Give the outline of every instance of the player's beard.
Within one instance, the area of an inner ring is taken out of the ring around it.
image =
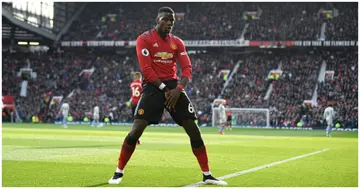
[[[170,34],[171,33],[173,28],[171,26],[170,30],[168,26],[167,26],[163,28],[165,29],[164,30],[166,34]]]
[[[155,28],[157,32],[160,36],[160,37],[165,38],[167,34],[168,34],[172,31],[170,29],[169,33],[167,30],[166,32],[166,28],[168,27],[164,26],[165,27],[156,26],[156,28]]]

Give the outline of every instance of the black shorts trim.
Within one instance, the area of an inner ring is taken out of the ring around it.
[[[134,116],[135,115],[135,111],[137,106],[137,104],[131,104],[132,112],[132,116]]]

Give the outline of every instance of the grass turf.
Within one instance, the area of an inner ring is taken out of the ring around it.
[[[141,138],[143,144],[137,147],[126,168],[124,179],[120,185],[108,185],[107,181],[112,176],[117,164],[117,160],[122,142],[130,129],[130,126],[106,126],[102,128],[92,128],[88,125],[69,125],[69,129],[62,129],[59,125],[49,124],[3,124],[2,133],[2,183],[4,187],[78,187],[89,186],[112,187],[120,186],[131,187],[184,186],[201,181],[202,177],[196,158],[192,154],[188,138],[181,127],[148,127]],[[324,137],[324,130],[303,131],[299,130],[235,129],[231,131],[225,131],[225,135],[219,135],[216,128],[201,128],[208,152],[211,172],[218,177],[274,162],[325,149],[329,149],[328,151],[246,174],[226,179],[230,187],[243,187],[247,186],[262,187],[316,187],[320,186],[331,187],[358,186],[358,132],[332,132],[332,138]]]

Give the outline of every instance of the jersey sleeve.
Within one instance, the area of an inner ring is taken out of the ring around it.
[[[190,81],[190,79],[192,75],[192,67],[191,62],[186,50],[184,42],[180,39],[178,39],[178,47],[177,56],[180,63],[180,66],[182,70],[182,76],[188,78]]]
[[[158,77],[155,72],[151,66],[151,64],[152,60],[150,55],[149,46],[146,42],[142,37],[143,36],[139,36],[136,41],[136,51],[141,71],[143,74],[146,81],[151,82],[155,81]]]

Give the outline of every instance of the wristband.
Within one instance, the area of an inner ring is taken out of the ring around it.
[[[182,91],[184,89],[184,85],[183,87],[180,83],[179,85],[178,83],[177,88],[180,88]]]
[[[161,83],[159,87],[160,90],[162,90],[167,86],[163,83]]]

